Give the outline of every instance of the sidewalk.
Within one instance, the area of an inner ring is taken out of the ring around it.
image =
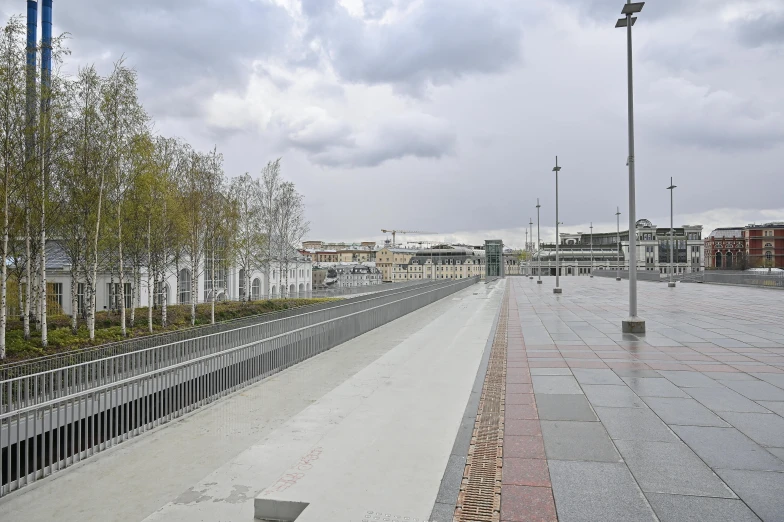
[[[647,335],[620,334],[620,320],[625,317],[628,282],[582,277],[561,278],[565,293],[557,298],[552,292],[553,281],[546,279],[543,285],[519,276],[508,280],[510,305],[501,521],[515,522],[556,520],[565,521],[723,521],[784,520],[784,319],[784,302],[777,293],[753,288],[682,285],[674,289],[655,283],[639,283],[640,316],[647,320]]]

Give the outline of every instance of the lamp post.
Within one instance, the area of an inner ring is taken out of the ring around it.
[[[629,246],[630,253],[629,266],[629,317],[622,322],[622,332],[627,333],[645,333],[645,321],[637,316],[637,258],[635,188],[635,164],[633,110],[633,76],[632,53],[632,27],[637,19],[632,15],[641,11],[645,2],[632,2],[628,0],[622,9],[622,13],[626,17],[617,20],[615,28],[626,28],[627,38],[628,116],[628,154],[627,163],[629,170]]]
[[[619,219],[621,214],[618,206],[617,209],[616,215],[617,221],[617,239],[616,252],[617,256],[616,273],[616,281],[621,281],[620,272],[620,251],[621,247],[620,240],[620,232]]]
[[[593,271],[593,255],[592,238],[592,234],[593,226],[591,221],[590,228],[591,231],[590,236],[590,250],[591,248],[590,257],[590,278],[594,278]]]
[[[538,263],[538,277],[537,284],[542,284],[541,275],[541,262],[540,239],[540,210],[541,206],[539,202],[539,198],[537,198],[537,203],[536,207],[537,211],[537,241],[536,248]]]
[[[674,189],[677,188],[674,184],[671,176],[671,184],[667,188],[671,193],[671,218],[670,241],[670,275],[668,285],[669,288],[673,288],[677,286],[673,279],[674,265],[674,239],[673,216],[673,199]]]
[[[526,235],[525,246],[524,251],[526,251],[530,248],[528,240],[528,229],[525,229],[525,237]],[[520,273],[520,275],[525,275],[521,268]],[[522,262],[522,259],[519,260]],[[519,265],[522,266],[522,265],[523,264]]]
[[[558,211],[559,207],[558,196],[558,174],[561,169],[558,165],[558,159],[556,155],[556,162],[555,166],[552,170],[555,174],[555,182],[556,191],[555,189],[556,223],[556,285],[552,293],[561,294],[562,290],[559,285],[560,270],[559,253],[559,220]]]
[[[531,241],[529,245],[529,257],[528,261],[529,273],[529,279],[532,280],[533,276],[531,268],[531,257],[533,253],[533,232],[532,227],[533,223],[532,218],[529,217],[529,223],[530,235]]]

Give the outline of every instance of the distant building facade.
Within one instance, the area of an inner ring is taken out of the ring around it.
[[[413,249],[395,248],[388,246],[377,252],[375,260],[376,266],[381,272],[383,282],[394,282],[393,273],[395,273],[394,266],[400,266],[407,265],[417,251]]]
[[[604,269],[613,270],[617,268],[628,269],[629,251],[629,231],[620,231],[588,234],[580,233],[561,233],[559,248],[560,275],[589,275],[593,270]],[[655,227],[649,220],[641,219],[636,222],[637,270],[656,271],[663,275],[670,272],[670,227]],[[704,245],[701,225],[686,225],[673,229],[673,269],[675,273],[683,273],[701,271],[704,265]],[[545,244],[532,256],[531,267],[533,275],[537,275],[541,261],[541,275],[556,275],[556,250],[554,244]]]
[[[327,268],[326,275],[324,282],[325,286],[329,288],[347,288],[380,285],[382,281],[381,273],[376,267],[363,265],[338,265]]]
[[[428,279],[458,279],[474,277],[485,277],[485,251],[467,246],[440,245],[429,249],[418,250],[407,264],[393,264],[392,278],[394,282]]]
[[[705,262],[705,270],[726,269],[743,270],[748,268],[748,263],[746,239],[746,231],[741,227],[734,227],[730,228],[718,228],[712,231],[704,240]]]
[[[784,222],[774,222],[760,225],[752,224],[746,226],[744,232],[746,243],[746,253],[749,265],[753,267],[784,268]]]

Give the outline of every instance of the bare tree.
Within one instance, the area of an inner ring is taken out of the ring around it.
[[[250,290],[250,276],[252,270],[261,268],[265,243],[262,199],[263,201],[263,191],[260,183],[247,174],[231,179],[229,194],[230,205],[236,210],[237,226],[234,234],[235,252],[234,258],[237,266],[243,273],[242,278],[242,285],[243,291],[240,296],[243,302],[249,300]]]
[[[289,285],[290,263],[299,257],[297,250],[304,236],[309,230],[309,223],[305,218],[303,196],[297,192],[293,183],[289,182],[281,183],[281,189],[276,202],[277,213],[276,230],[276,239],[278,247],[278,257],[282,275],[285,270],[285,286],[288,292]]]

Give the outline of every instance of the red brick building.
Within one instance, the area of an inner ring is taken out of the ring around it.
[[[746,240],[746,252],[749,263],[751,267],[763,267],[784,268],[784,222],[774,222],[758,225],[755,224],[747,226],[744,231],[744,235]]]
[[[746,240],[744,227],[734,227],[732,228],[720,228],[716,229],[704,239],[704,249],[705,269],[728,269],[742,270],[748,268]]]

